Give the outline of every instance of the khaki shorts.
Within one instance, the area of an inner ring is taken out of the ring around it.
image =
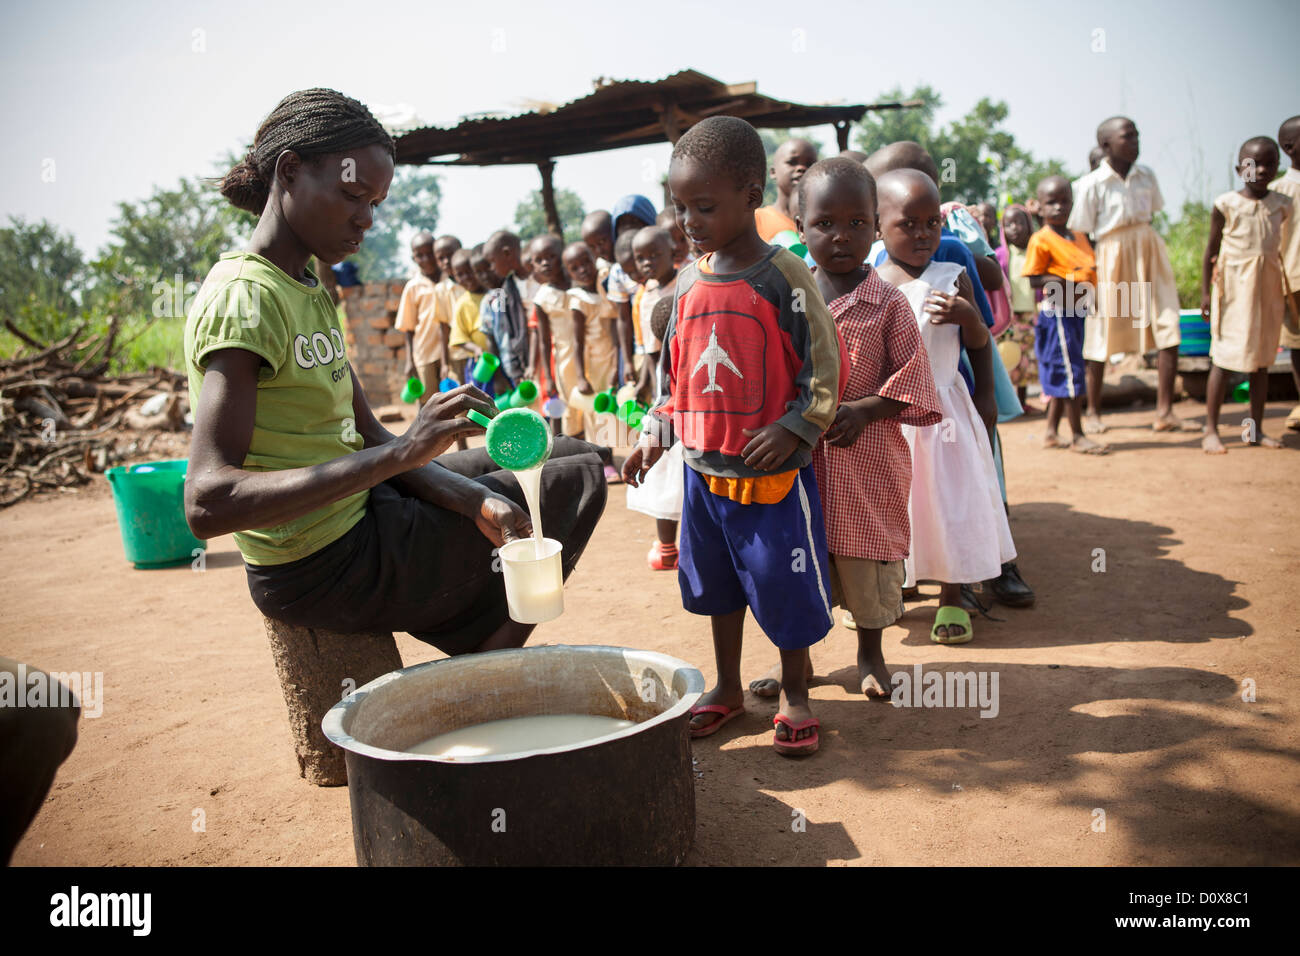
[[[904,609],[901,592],[905,574],[903,561],[884,561],[829,554],[832,604],[848,609],[859,628],[875,629],[891,625],[901,617]]]

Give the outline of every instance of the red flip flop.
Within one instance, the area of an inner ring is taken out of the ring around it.
[[[690,716],[715,713],[723,716],[704,727],[690,729],[690,737],[694,739],[705,737],[717,732],[722,726],[731,720],[745,713],[744,706],[732,709],[723,705],[713,704],[709,705],[696,705],[690,709]]]
[[[819,748],[819,734],[817,730],[810,736],[798,741],[793,740],[795,734],[799,731],[811,728],[820,728],[820,721],[816,718],[811,718],[799,724],[794,724],[783,714],[779,713],[773,718],[774,726],[786,725],[790,739],[782,740],[774,736],[773,744],[776,751],[785,756],[801,756],[815,753]]]

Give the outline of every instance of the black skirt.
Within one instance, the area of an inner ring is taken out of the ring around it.
[[[471,652],[508,620],[504,584],[494,546],[471,519],[405,494],[386,481],[371,489],[364,517],[342,537],[307,557],[284,564],[263,566],[245,565],[253,602],[265,616],[298,626],[339,631],[404,631],[450,655]],[[557,438],[541,479],[542,524],[545,535],[563,543],[563,572],[566,580],[585,547],[604,508],[608,491],[597,447],[572,438]],[[511,472],[499,471],[483,449],[441,455],[435,462],[528,509],[521,489]]]

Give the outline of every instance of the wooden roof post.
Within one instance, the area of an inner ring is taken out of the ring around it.
[[[544,213],[548,231],[560,238],[563,239],[563,232],[556,205],[552,179],[554,167],[554,162],[550,158],[537,163],[542,180],[542,187],[541,191]]]
[[[838,148],[841,153],[849,149],[849,137],[850,125],[847,120],[839,120],[834,125],[836,135]]]

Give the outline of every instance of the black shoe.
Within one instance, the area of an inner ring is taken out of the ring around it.
[[[1035,594],[1022,578],[1014,561],[1002,565],[1002,574],[991,582],[991,589],[994,596],[999,602],[1007,606],[1021,608],[1032,606],[1035,602]]]

